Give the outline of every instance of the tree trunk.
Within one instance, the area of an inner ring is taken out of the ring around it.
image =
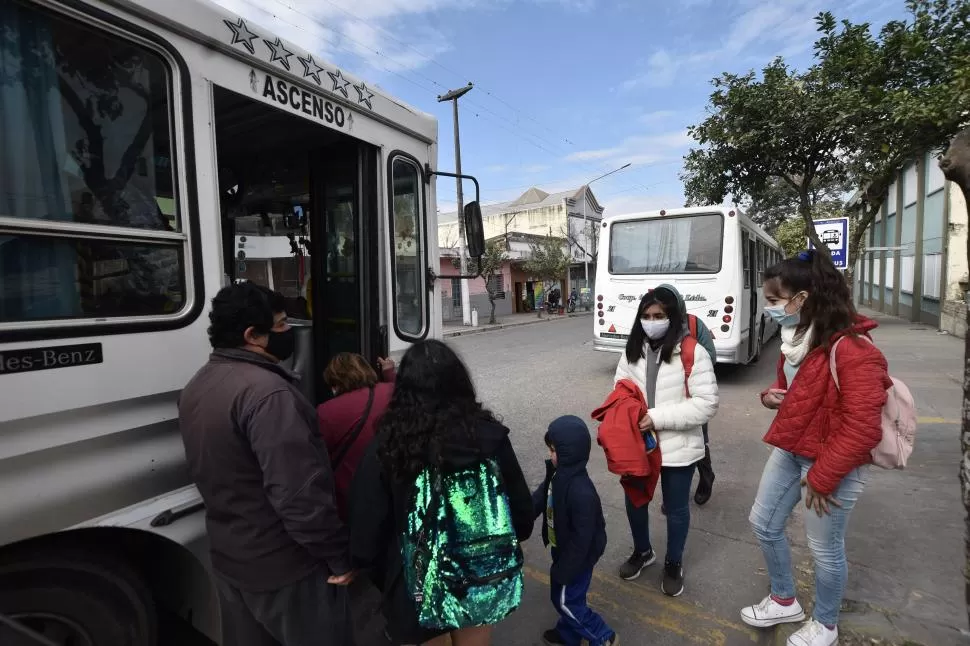
[[[490,292],[489,296],[490,310],[489,324],[492,325],[496,324],[495,310],[496,310],[495,298]]]
[[[875,216],[881,208],[881,201],[878,203],[867,203],[864,208],[862,217],[855,223],[855,227],[851,234],[848,246],[848,266],[846,270],[846,276],[850,289],[854,291],[855,281],[855,271],[856,263],[863,246],[863,241],[866,233],[874,220]]]
[[[808,185],[803,185],[799,187],[799,212],[805,224],[808,237],[817,250],[823,250],[828,248],[821,241],[815,229],[812,213],[812,203]]]
[[[962,498],[965,509],[968,513],[966,519],[964,579],[965,587],[965,601],[970,622],[970,333],[965,339],[965,361],[963,393],[961,440],[962,459],[960,465],[960,478]],[[939,165],[945,177],[960,187],[967,202],[970,207],[970,128],[966,128],[955,136]],[[970,263],[970,238],[967,240],[967,258]],[[965,315],[970,326],[970,306]]]

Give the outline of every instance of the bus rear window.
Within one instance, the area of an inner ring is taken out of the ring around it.
[[[718,213],[675,217],[666,217],[613,223],[610,230],[610,244],[609,271],[613,274],[715,273],[720,271],[722,251],[723,229],[723,215]]]

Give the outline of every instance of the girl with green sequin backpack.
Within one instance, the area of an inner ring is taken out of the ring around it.
[[[415,481],[411,504],[407,517],[407,527],[401,547],[407,587],[413,597],[421,625],[428,628],[450,630],[498,623],[520,605],[523,586],[523,556],[513,525],[508,499],[504,492],[500,471],[494,459],[485,459],[470,467],[448,472],[436,467],[425,468]]]
[[[350,546],[355,567],[367,570],[383,594],[382,609],[389,637],[393,644],[426,644],[448,634],[454,646],[483,646],[490,643],[491,628],[520,605],[523,585],[523,560],[520,542],[530,537],[534,522],[532,497],[509,439],[509,430],[479,403],[468,371],[455,352],[442,342],[430,340],[414,344],[400,361],[394,394],[380,422],[377,437],[358,467],[351,490],[350,519]]]

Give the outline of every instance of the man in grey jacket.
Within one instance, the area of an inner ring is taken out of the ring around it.
[[[179,421],[189,466],[206,506],[206,520],[223,619],[223,643],[238,646],[275,646],[344,645],[353,643],[346,587],[352,580],[347,531],[337,515],[330,459],[317,430],[316,410],[298,389],[297,377],[278,364],[293,354],[294,342],[281,295],[249,282],[225,287],[213,298],[209,332],[213,354],[180,394]]]

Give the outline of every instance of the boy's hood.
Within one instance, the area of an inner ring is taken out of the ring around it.
[[[577,416],[570,415],[556,418],[549,426],[545,437],[547,442],[555,448],[558,462],[557,469],[585,466],[589,459],[591,448],[591,439],[589,429],[583,420]]]

